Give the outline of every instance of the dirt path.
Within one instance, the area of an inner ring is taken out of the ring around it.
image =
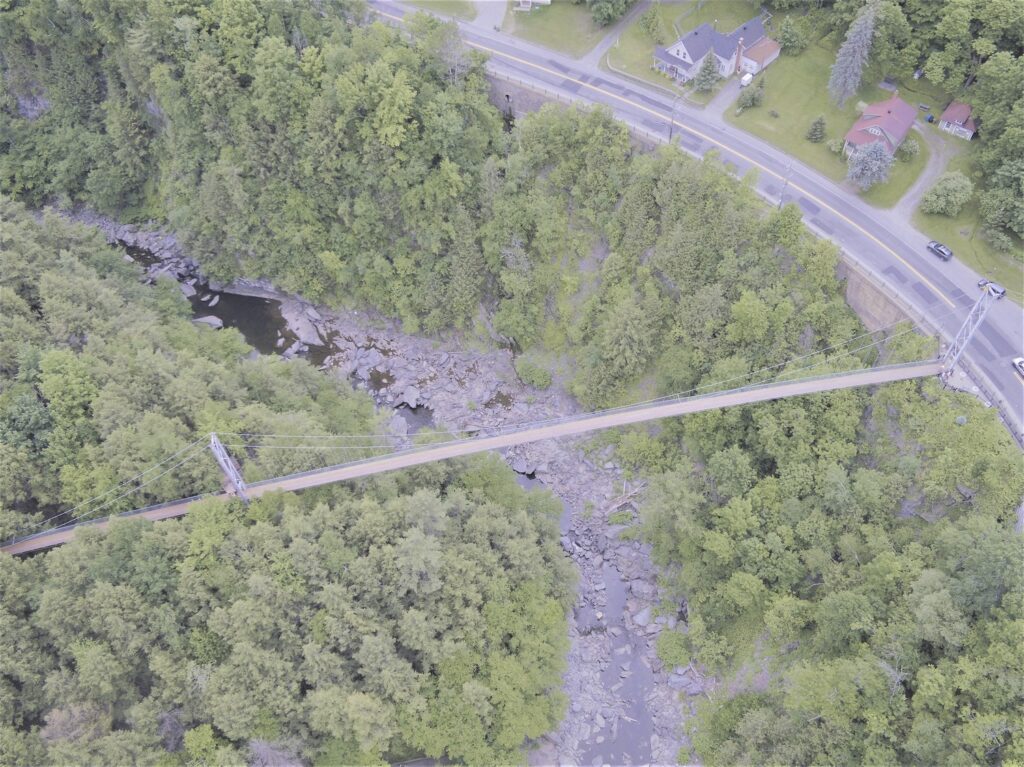
[[[922,129],[915,127],[912,136],[927,145],[929,152],[928,162],[918,178],[891,209],[894,213],[909,222],[923,195],[931,188],[960,148],[953,143],[961,141],[953,137],[944,137],[926,127]]]

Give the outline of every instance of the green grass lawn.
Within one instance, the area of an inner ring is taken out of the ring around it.
[[[734,109],[728,109],[724,116],[727,121],[769,142],[836,181],[842,181],[847,173],[845,160],[828,149],[827,139],[842,138],[858,117],[864,104],[887,99],[890,94],[877,86],[878,77],[869,74],[858,94],[841,109],[834,104],[828,94],[827,86],[830,70],[835,58],[836,42],[830,38],[823,38],[798,56],[783,55],[765,71],[766,89],[763,105],[736,115]],[[890,207],[906,192],[925,166],[928,152],[923,139],[918,139],[922,150],[918,157],[908,163],[896,161],[889,181],[868,191],[863,196],[868,203],[881,207]],[[808,127],[819,114],[826,118],[826,141],[815,145],[804,138]],[[901,85],[900,92],[904,99],[916,105],[919,96],[937,104],[935,93],[910,92]]]
[[[586,53],[598,43],[606,33],[606,29],[595,24],[585,4],[575,4],[568,0],[554,0],[550,6],[541,6],[528,13],[512,11],[510,6],[502,26],[502,32],[517,36],[546,47],[561,51],[578,58]]]
[[[643,31],[637,19],[623,32],[613,47],[608,50],[606,61],[601,63],[612,71],[626,74],[667,89],[678,90],[672,79],[653,69],[653,53],[657,43]],[[667,43],[677,39],[673,24],[674,18],[679,15],[679,6],[660,4],[653,6],[658,12],[662,27],[661,40]]]
[[[469,0],[407,0],[408,4],[436,13],[442,13],[446,16],[450,16],[467,21],[471,21],[476,18],[476,6]]]
[[[705,3],[700,7],[693,7],[676,16],[675,23],[680,33],[688,32],[703,23],[709,23],[720,32],[727,33],[759,14],[759,4],[748,2],[744,0],[713,0]]]
[[[1009,253],[1001,253],[990,246],[983,237],[978,199],[976,195],[956,217],[926,214],[917,209],[913,216],[913,224],[923,233],[948,245],[954,252],[955,256],[983,275],[1005,286],[1010,296],[1019,304],[1024,303],[1024,264]],[[945,170],[962,172],[973,181],[977,190],[981,180],[980,173],[972,161],[979,147],[978,141],[965,144],[967,151],[954,157]],[[1016,244],[1024,251],[1024,242]]]

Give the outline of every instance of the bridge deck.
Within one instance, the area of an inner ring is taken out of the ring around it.
[[[468,438],[434,446],[415,447],[388,455],[254,483],[248,486],[249,495],[255,497],[274,491],[294,491],[451,458],[547,439],[577,435],[591,431],[711,410],[797,396],[938,375],[943,370],[940,360],[874,368],[846,373],[753,386],[705,395],[627,407],[567,418],[541,425],[531,426],[493,436]],[[184,515],[192,504],[205,497],[228,498],[225,492],[179,500],[102,519],[54,529],[16,540],[0,548],[6,554],[23,554],[58,546],[70,540],[78,528],[86,526],[104,528],[111,518],[127,517],[159,520]]]

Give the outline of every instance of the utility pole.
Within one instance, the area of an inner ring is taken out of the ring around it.
[[[780,192],[779,197],[778,209],[781,209],[784,203],[784,195],[789,182],[792,169],[792,164],[788,163],[786,168],[783,186]]]
[[[679,94],[676,94],[673,98],[672,104],[671,106],[670,121],[669,142],[671,143],[673,138],[674,126],[676,109],[676,105],[679,98]]]
[[[994,303],[1005,295],[1005,289],[993,282],[987,282],[982,287],[982,294],[972,307],[952,344],[942,358],[943,369],[942,378],[948,378],[959,361],[967,346],[989,309]]]
[[[234,489],[236,493],[247,505],[250,501],[246,491],[246,485],[235,463],[220,441],[216,433],[210,433],[210,448],[217,462],[229,483]]]

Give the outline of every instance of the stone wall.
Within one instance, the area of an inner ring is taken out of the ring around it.
[[[892,296],[881,289],[858,270],[850,267],[847,262],[841,261],[837,270],[837,276],[846,281],[845,297],[848,304],[860,318],[869,331],[874,331],[889,327],[895,323],[911,319],[908,315]]]

